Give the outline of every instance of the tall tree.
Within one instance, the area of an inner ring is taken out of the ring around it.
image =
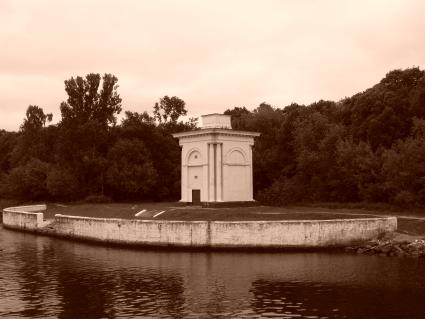
[[[127,198],[134,199],[146,199],[148,194],[152,194],[157,182],[157,173],[152,162],[150,152],[145,146],[143,142],[137,139],[119,139],[111,148],[108,153],[108,166],[106,176],[107,185],[113,197],[119,199]]]
[[[246,121],[246,118],[250,113],[246,107],[235,107],[232,109],[228,109],[223,113],[226,115],[230,115],[231,117],[231,124],[233,129],[238,130],[243,130],[245,129],[244,125]]]
[[[108,151],[111,135],[111,127],[116,124],[116,117],[121,111],[121,98],[117,91],[118,87],[118,79],[110,74],[106,74],[102,77],[98,74],[88,74],[85,78],[78,76],[65,81],[65,89],[68,95],[67,101],[61,104],[62,119],[59,125],[61,132],[59,151],[61,166],[66,167],[68,171],[78,173],[77,177],[84,194],[96,194],[103,193],[105,180],[105,170],[107,166],[106,156]]]
[[[65,89],[68,95],[67,102],[62,102],[60,107],[62,116],[62,123],[82,124],[86,122],[94,120],[103,125],[116,124],[116,115],[121,112],[121,104],[122,100],[117,91],[118,87],[117,83],[118,79],[112,74],[104,74],[102,78],[102,84],[100,75],[91,73],[84,78],[80,76],[74,77],[65,81]],[[99,90],[100,85],[101,89]]]
[[[23,123],[20,128],[21,128],[21,131],[26,132],[37,131],[41,130],[45,126],[47,122],[51,122],[53,117],[52,113],[49,113],[45,114],[42,108],[39,107],[35,105],[29,105],[26,111],[26,118],[25,118]]]
[[[185,102],[181,99],[175,96],[171,97],[167,96],[167,95],[160,99],[159,103],[155,103],[154,108],[154,118],[160,123],[177,123],[178,118],[187,114],[187,111],[185,107]]]
[[[26,111],[26,116],[20,128],[18,139],[15,147],[12,152],[11,159],[13,163],[25,163],[31,158],[36,158],[46,162],[52,152],[53,144],[51,143],[51,132],[55,129],[51,127],[46,127],[46,124],[52,120],[52,113],[45,114],[42,108],[35,105],[29,105]]]

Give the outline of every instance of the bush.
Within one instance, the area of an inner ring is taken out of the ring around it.
[[[412,193],[408,191],[400,191],[394,198],[394,202],[396,205],[403,206],[410,206],[415,204],[416,202],[416,196]]]
[[[9,197],[29,200],[39,200],[44,199],[47,195],[46,181],[49,164],[33,158],[23,165],[13,168],[7,177],[5,178],[4,189]]]
[[[279,206],[285,205],[297,202],[303,199],[303,187],[295,182],[291,179],[283,181],[278,181],[274,182],[271,186],[259,192],[257,196],[257,200],[264,204],[270,205]]]
[[[99,195],[90,195],[85,198],[85,202],[90,203],[107,203],[111,202],[111,198],[102,194],[97,194]]]
[[[110,195],[114,198],[126,198],[139,199],[144,197],[151,192],[158,180],[158,174],[154,167],[149,151],[141,140],[133,139],[120,139],[110,148],[107,158],[109,164],[106,173],[106,185]]]
[[[78,181],[76,177],[68,170],[56,167],[49,171],[46,182],[48,191],[52,198],[64,200],[69,200],[74,199],[78,197],[78,191],[79,187]]]

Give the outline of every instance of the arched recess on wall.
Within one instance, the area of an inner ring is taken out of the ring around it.
[[[202,165],[202,156],[200,150],[197,148],[193,148],[187,153],[186,160],[186,164],[189,166],[195,166]]]
[[[247,163],[247,157],[245,153],[241,148],[237,147],[230,149],[227,153],[225,157],[225,164],[232,165],[246,165]]]

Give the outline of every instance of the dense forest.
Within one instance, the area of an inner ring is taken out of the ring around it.
[[[231,115],[233,129],[261,132],[254,146],[254,191],[256,199],[266,204],[281,205],[297,202],[381,202],[404,206],[425,205],[425,72],[417,68],[390,71],[379,83],[365,91],[337,102],[322,100],[307,106],[294,103],[282,108],[263,103],[252,111],[243,106],[230,108],[224,112]],[[67,201],[84,199],[88,201],[114,200],[123,201],[155,201],[178,200],[180,195],[180,149],[176,140],[171,137],[171,133],[197,129],[197,120],[180,121],[180,117],[187,114],[185,102],[179,98],[164,96],[153,106],[152,113],[125,112],[119,124],[116,117],[123,110],[117,84],[119,79],[112,75],[89,74],[84,77],[75,77],[65,81],[65,90],[69,98],[60,104],[61,119],[57,125],[49,124],[53,117],[34,104],[29,106],[19,132],[0,131],[0,197],[24,200],[54,200]]]

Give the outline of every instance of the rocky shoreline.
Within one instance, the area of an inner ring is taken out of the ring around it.
[[[425,237],[411,236],[398,233],[391,233],[382,238],[378,238],[364,243],[352,246],[346,247],[345,250],[347,252],[365,255],[374,255],[388,257],[402,257],[425,258]]]

